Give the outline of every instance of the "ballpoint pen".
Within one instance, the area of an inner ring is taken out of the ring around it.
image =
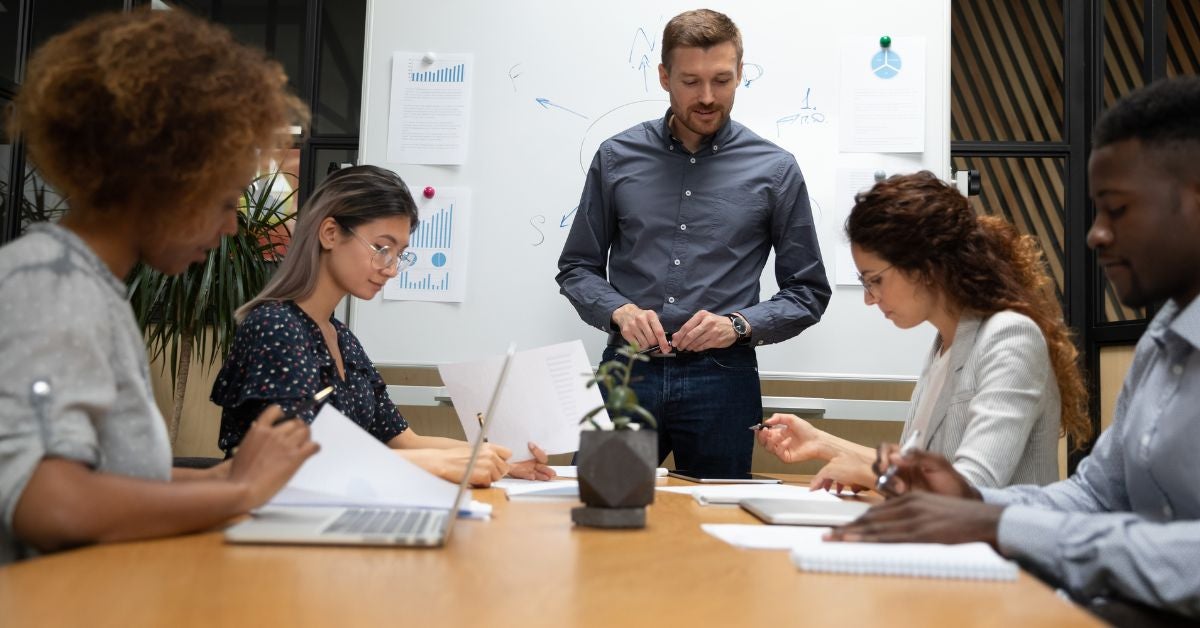
[[[888,485],[897,471],[896,465],[890,464],[882,475],[877,480],[875,490],[882,493]],[[902,457],[907,455],[916,449],[921,431],[916,428],[902,446],[899,453]]]
[[[283,417],[275,420],[272,425],[276,425],[298,417],[301,413],[314,410],[319,407],[334,390],[333,386],[328,386],[315,393],[311,399],[301,401],[295,409],[292,415]]]
[[[478,412],[476,416],[481,432],[484,427],[484,418],[482,412]],[[488,440],[485,436],[483,442],[487,444]]]
[[[786,424],[781,423],[770,425],[761,422],[759,423],[748,427],[749,430],[758,431],[763,430],[778,429],[782,429],[786,427]]]

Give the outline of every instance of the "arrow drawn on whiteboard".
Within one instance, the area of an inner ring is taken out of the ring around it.
[[[574,217],[579,207],[577,204],[575,207],[570,210],[570,211],[563,215],[560,221],[560,228],[565,228],[571,225]]]
[[[522,73],[515,71],[522,65],[518,63],[509,68],[508,74],[515,93],[517,88],[515,81]]]
[[[577,112],[552,102],[548,98],[537,98],[534,100],[544,108],[548,108],[553,107],[567,112],[580,117],[586,120],[589,118],[585,115]]]
[[[648,72],[647,68],[650,66],[650,61],[647,55],[643,55],[638,69],[642,71],[643,74],[644,90],[648,92]]]
[[[531,226],[537,234],[540,239],[536,242],[532,243],[532,246],[537,247],[544,243],[546,238],[541,230],[536,224],[543,224],[547,221],[544,215],[536,215],[530,218],[529,222]]]

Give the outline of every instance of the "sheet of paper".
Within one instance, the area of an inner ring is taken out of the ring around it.
[[[860,168],[856,169],[840,168],[836,174],[836,197],[834,211],[835,224],[844,225],[855,203],[855,194],[868,190],[875,184],[875,169]],[[852,286],[860,285],[857,276],[857,268],[852,257],[848,239],[844,235],[843,230],[839,229],[839,236],[836,240],[834,255],[835,267],[835,280],[837,285]]]
[[[467,154],[474,63],[472,54],[441,54],[430,60],[425,53],[394,52],[392,58],[392,73],[388,144],[388,161],[394,163],[460,165],[465,163]]]
[[[746,549],[786,550],[804,544],[820,543],[823,535],[832,528],[824,527],[749,524],[701,524],[703,531],[733,546]]]
[[[691,495],[700,505],[723,504],[736,504],[743,499],[758,498],[774,498],[825,501],[838,501],[838,497],[824,490],[810,491],[808,487],[782,484],[727,484],[721,485],[676,486],[656,487],[660,491],[678,493]]]
[[[552,498],[575,499],[579,497],[578,482],[573,480],[554,480],[548,481],[526,480],[514,478],[504,478],[492,483],[492,487],[504,490],[508,499],[521,498]]]
[[[490,442],[502,445],[512,450],[511,463],[531,459],[527,443],[534,442],[548,454],[568,453],[579,449],[580,417],[588,411],[604,403],[597,387],[585,387],[592,369],[581,340],[516,352],[494,416],[489,419],[488,436]],[[469,441],[479,432],[479,418],[486,410],[502,365],[503,357],[497,356],[479,361],[439,365],[439,373],[453,400],[455,410]],[[602,421],[608,421],[607,415],[602,412]]]
[[[320,451],[305,462],[282,491],[271,500],[270,505],[311,506],[409,506],[447,509],[451,506],[458,489],[457,485],[440,479],[401,457],[327,403],[312,423],[312,439],[320,445]],[[469,503],[469,492],[464,495],[463,504]]]
[[[551,467],[556,473],[559,478],[578,478],[577,467],[575,466],[555,466],[551,465]],[[656,477],[666,477],[668,473],[668,469],[664,468],[656,468]]]
[[[925,149],[926,41],[921,37],[893,37],[891,47],[880,48],[878,37],[864,36],[843,40],[841,47],[841,84],[839,104],[839,149],[843,152],[893,153],[922,153]]]
[[[383,290],[383,300],[408,300],[442,302],[464,302],[466,293],[471,207],[470,187],[444,187],[437,190],[433,198],[428,199],[421,195],[416,198],[420,222],[410,237],[408,251],[417,257],[415,264],[387,281]]]

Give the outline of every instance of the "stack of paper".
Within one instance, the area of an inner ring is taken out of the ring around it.
[[[756,524],[701,524],[702,529],[709,534],[736,547],[747,549],[763,549],[786,550],[804,544],[821,543],[822,536],[832,528],[825,527],[775,526]]]
[[[492,483],[492,487],[504,490],[509,500],[554,499],[578,499],[579,492],[577,480],[559,480],[545,481],[527,480],[512,478],[503,478]]]

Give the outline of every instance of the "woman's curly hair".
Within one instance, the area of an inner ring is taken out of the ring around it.
[[[848,238],[854,244],[885,259],[891,265],[939,287],[953,307],[990,314],[1009,309],[1026,315],[1037,324],[1046,339],[1061,398],[1061,433],[1069,435],[1078,446],[1090,439],[1092,428],[1087,413],[1087,396],[1078,362],[1078,352],[1053,290],[1040,247],[1032,236],[1020,234],[1011,223],[994,216],[977,216],[963,195],[925,170],[914,174],[893,176],[858,195],[845,227]]]
[[[97,15],[48,40],[33,56],[9,117],[11,136],[20,134],[42,175],[69,198],[72,208],[86,210],[192,208],[211,201],[233,171],[243,175],[259,154],[268,155],[291,143],[289,125],[307,123],[307,112],[301,101],[289,92],[283,68],[260,51],[237,43],[226,29],[178,10],[146,11]]]

